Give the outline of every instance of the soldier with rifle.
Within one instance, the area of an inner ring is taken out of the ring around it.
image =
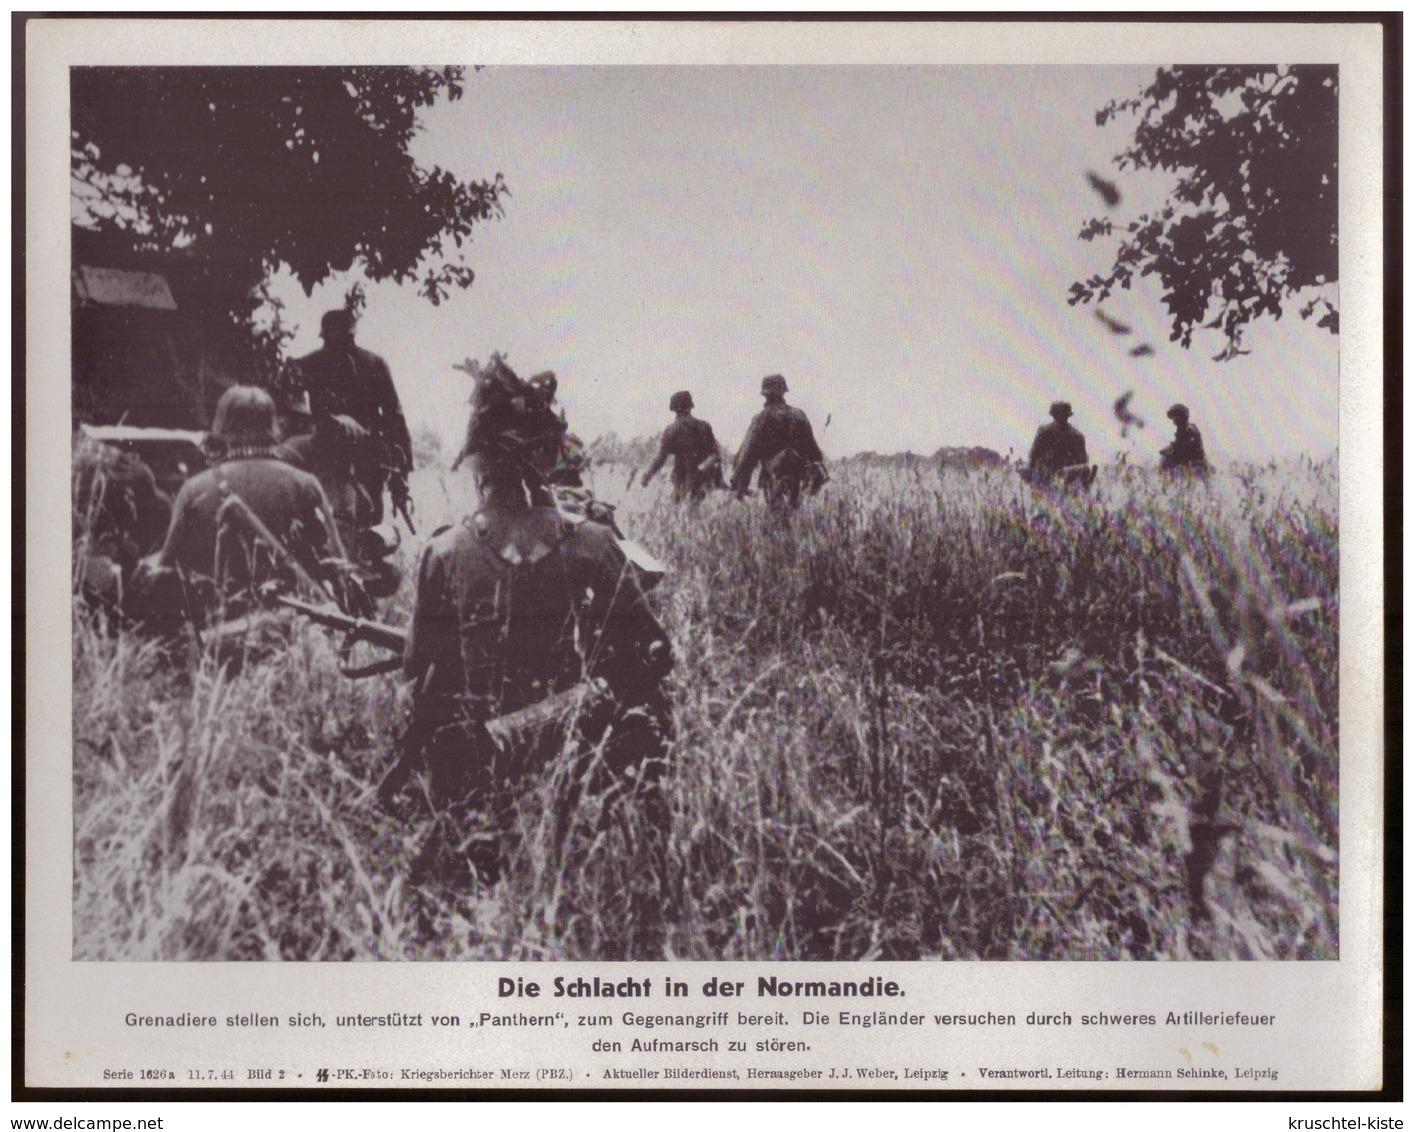
[[[405,655],[404,674],[412,689],[412,718],[402,758],[379,794],[387,801],[419,762],[428,768],[433,798],[443,805],[484,805],[569,741],[580,754],[602,754],[601,775],[590,788],[605,787],[602,771],[619,784],[655,779],[662,771],[670,719],[663,684],[673,665],[672,651],[612,530],[577,511],[558,506],[546,478],[562,449],[566,423],[499,357],[479,373],[466,447],[481,499],[477,513],[435,534],[418,565],[416,602]],[[527,714],[547,720],[538,741],[497,742],[494,722]]]
[[[297,385],[306,392],[315,432],[326,442],[340,434],[350,448],[366,513],[362,525],[371,527],[383,522],[383,488],[389,488],[394,509],[412,527],[407,478],[412,468],[410,435],[387,362],[381,357],[355,345],[355,318],[348,309],[328,311],[320,320],[324,347],[297,361]]]
[[[692,415],[694,404],[690,391],[678,391],[670,398],[669,409],[677,415],[662,436],[658,454],[644,474],[641,482],[645,487],[661,469],[671,456],[674,461],[672,476],[674,501],[700,502],[712,488],[724,488],[721,453],[710,424]]]
[[[760,485],[771,508],[778,511],[792,510],[798,505],[803,492],[816,494],[828,479],[823,456],[805,412],[786,404],[784,397],[788,389],[783,375],[773,374],[763,379],[761,389],[766,404],[753,420],[737,457],[730,488],[739,497],[746,494],[754,471],[760,466]]]

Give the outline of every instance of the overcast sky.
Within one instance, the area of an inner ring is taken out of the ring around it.
[[[429,424],[454,446],[463,432],[469,381],[452,363],[501,350],[522,375],[554,368],[573,429],[583,435],[649,435],[667,425],[670,393],[688,388],[722,440],[734,446],[758,407],[760,377],[780,371],[831,455],[977,444],[1024,453],[1051,400],[1068,399],[1097,459],[1125,449],[1150,460],[1172,434],[1163,412],[1174,399],[1187,402],[1213,456],[1253,458],[1336,450],[1338,340],[1291,314],[1250,332],[1251,356],[1212,363],[1223,342],[1201,336],[1188,352],[1171,343],[1157,292],[1120,292],[1105,309],[1134,328],[1131,338],[1107,334],[1089,308],[1066,305],[1069,283],[1108,264],[1108,248],[1077,239],[1082,222],[1107,210],[1085,180],[1087,169],[1115,177],[1125,198],[1111,216],[1124,221],[1160,200],[1161,183],[1116,174],[1110,160],[1126,141],[1125,124],[1096,128],[1094,111],[1110,98],[1134,93],[1153,73],[1152,67],[490,67],[469,76],[465,98],[429,112],[416,154],[468,178],[503,173],[511,191],[503,219],[481,226],[470,253],[477,283],[436,309],[399,286],[370,287],[359,342],[389,359],[412,426]],[[317,348],[317,314],[340,299],[342,282],[306,297],[297,287],[283,289],[299,333],[293,353]],[[1110,406],[1127,389],[1150,427],[1122,442]],[[1151,342],[1155,356],[1131,359],[1129,347]]]

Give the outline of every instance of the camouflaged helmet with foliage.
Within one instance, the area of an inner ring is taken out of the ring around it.
[[[519,457],[529,449],[544,444],[559,444],[567,425],[548,405],[541,394],[517,375],[501,357],[495,356],[480,371],[472,400],[472,410],[465,451],[469,455]]]

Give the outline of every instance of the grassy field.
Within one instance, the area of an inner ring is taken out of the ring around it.
[[[518,798],[499,883],[421,881],[411,866],[433,829],[450,845],[486,835],[437,817],[416,793],[393,815],[377,807],[374,790],[391,761],[402,705],[395,677],[345,682],[324,631],[297,624],[288,647],[233,674],[208,658],[178,672],[162,668],[151,643],[101,632],[79,609],[74,628],[74,956],[85,959],[503,959],[1330,958],[1338,955],[1337,482],[1334,461],[1229,470],[1206,488],[1108,468],[1089,498],[1034,496],[1011,474],[941,478],[929,469],[837,467],[832,484],[789,523],[718,495],[696,512],[672,506],[666,484],[626,491],[627,467],[596,468],[598,494],[620,505],[621,524],[672,567],[653,597],[676,647],[674,747],[665,825],[627,803],[604,815],[590,796],[565,815],[566,771],[553,765]],[[464,477],[426,469],[414,481],[420,531],[453,518],[473,493]],[[406,582],[387,615],[404,622],[412,600]]]

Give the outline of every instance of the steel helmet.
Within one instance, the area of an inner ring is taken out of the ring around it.
[[[1166,416],[1177,423],[1185,423],[1189,418],[1189,411],[1186,405],[1180,403],[1176,403],[1168,409]]]
[[[236,385],[225,390],[217,403],[210,432],[212,438],[231,446],[269,444],[275,439],[276,406],[270,394],[259,387]]]
[[[1056,401],[1051,404],[1049,412],[1051,417],[1059,422],[1069,418],[1074,414],[1071,406],[1068,402],[1062,401]]]
[[[677,412],[685,412],[694,409],[694,403],[690,392],[686,391],[680,391],[673,394],[670,399],[669,405],[670,411]]]
[[[789,390],[783,375],[773,374],[763,378],[761,386],[761,393],[766,396],[775,395],[783,395]]]

